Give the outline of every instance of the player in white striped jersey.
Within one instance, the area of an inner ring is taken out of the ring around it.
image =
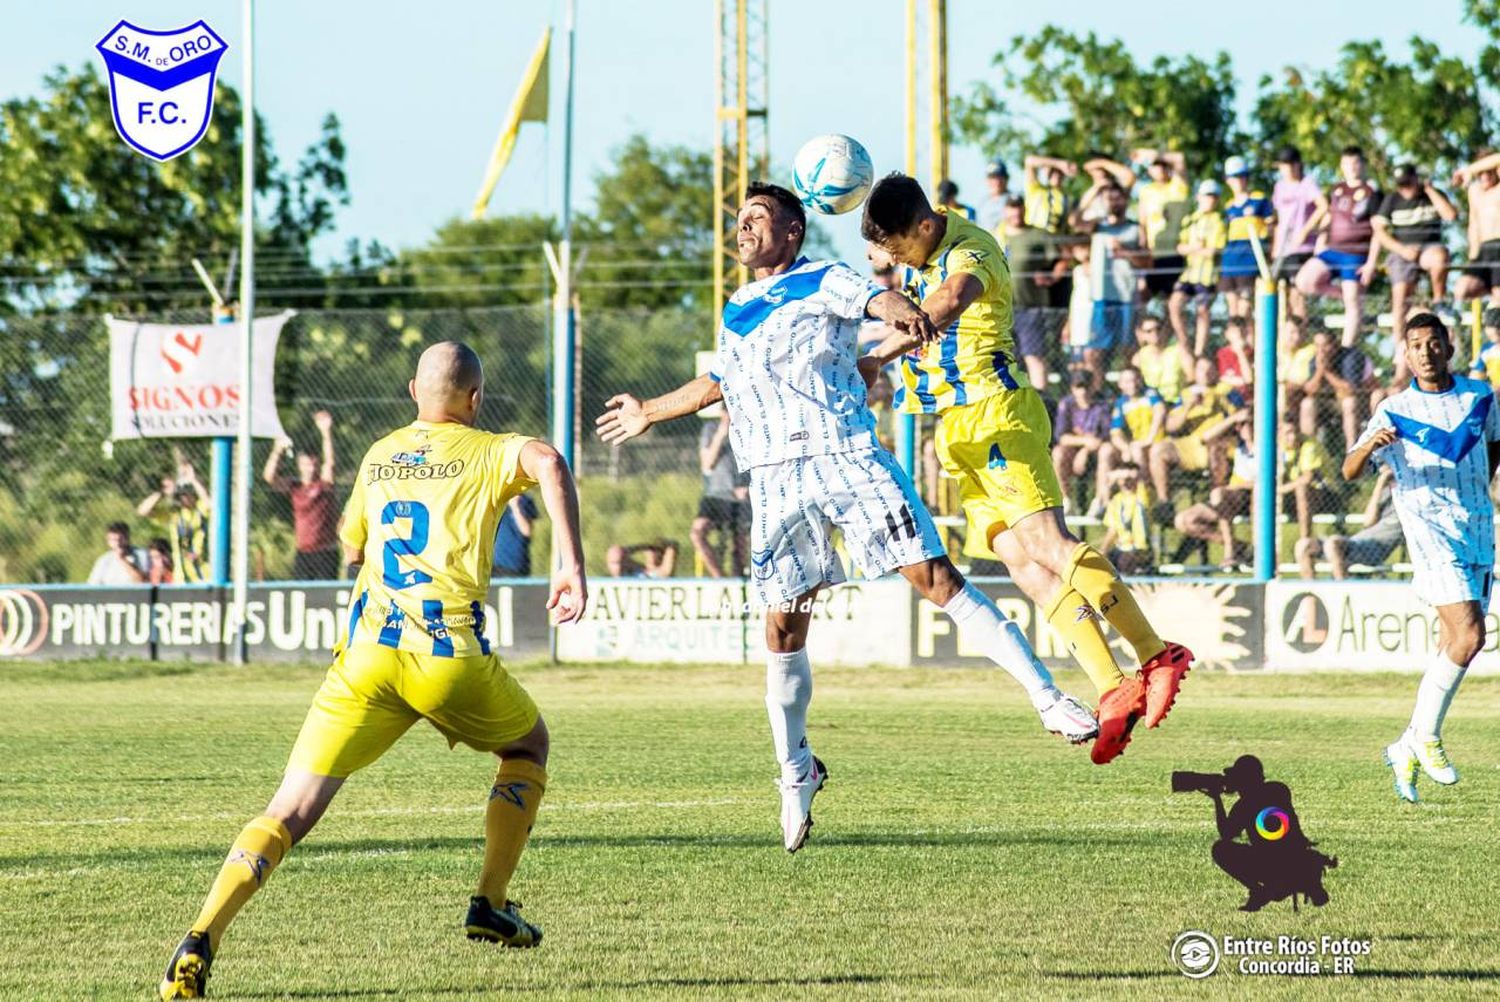
[[[922,595],[943,609],[973,642],[1026,689],[1046,728],[1078,743],[1095,736],[1098,724],[1085,706],[1059,691],[1018,627],[954,568],[910,480],[875,439],[873,416],[866,405],[866,373],[857,357],[856,336],[865,317],[880,319],[896,331],[867,358],[888,361],[938,334],[916,305],[898,292],[882,290],[840,262],[811,262],[799,255],[807,221],[794,194],[775,185],[755,184],[739,212],[737,238],[740,261],[753,271],[754,280],[737,291],[724,309],[713,371],[666,395],[643,402],[626,393],[612,398],[597,424],[600,437],[615,445],[640,435],[655,423],[690,414],[722,399],[729,411],[731,442],[738,466],[751,472],[752,578],[766,608],[767,704],[776,755],[781,766],[783,845],[793,853],[802,846],[811,825],[811,804],[826,775],[805,737],[813,681],[805,647],[814,599],[819,589],[845,580],[831,537],[840,529],[847,549],[870,578],[898,570]]]
[[[1443,721],[1469,664],[1482,648],[1494,570],[1495,520],[1488,486],[1500,462],[1500,407],[1489,384],[1450,373],[1453,346],[1448,329],[1435,314],[1421,313],[1408,320],[1404,361],[1415,375],[1409,387],[1383,401],[1343,463],[1343,477],[1354,480],[1371,460],[1388,466],[1394,477],[1394,504],[1414,567],[1413,584],[1419,597],[1434,607],[1440,622],[1439,650],[1422,677],[1408,730],[1385,750],[1399,797],[1415,803],[1418,769],[1439,784],[1450,785],[1459,779],[1440,741]]]

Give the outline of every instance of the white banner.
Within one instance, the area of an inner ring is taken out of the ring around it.
[[[1409,582],[1329,581],[1278,580],[1267,585],[1265,603],[1266,664],[1271,669],[1366,670],[1425,670],[1437,649],[1439,622],[1434,609],[1421,600]],[[1500,598],[1493,597],[1486,618],[1486,646],[1470,668],[1475,674],[1500,671]]]
[[[205,438],[237,435],[239,425],[240,381],[238,352],[239,328],[236,324],[173,325],[140,323],[107,318],[111,357],[112,436],[115,440],[166,437]],[[275,407],[274,362],[280,333],[292,312],[254,320],[254,370],[251,435],[277,439],[285,435]]]
[[[636,579],[591,580],[589,610],[582,622],[557,630],[557,655],[560,661],[612,660],[654,662],[760,663],[764,656],[764,610],[741,580]],[[910,663],[910,586],[901,579],[882,581],[857,581],[821,591],[813,605],[808,652],[815,665],[904,665]]]

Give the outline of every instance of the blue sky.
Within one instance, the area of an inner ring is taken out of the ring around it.
[[[504,0],[433,0],[417,5],[386,0],[260,0],[257,23],[258,101],[281,157],[290,161],[312,140],[326,111],[340,115],[348,148],[352,204],[340,212],[338,233],[319,247],[327,255],[353,236],[399,247],[420,243],[441,222],[468,210],[517,79],[549,13],[561,22],[561,0],[526,4]],[[1030,33],[1049,21],[1122,39],[1138,57],[1229,49],[1241,79],[1241,102],[1248,104],[1257,78],[1287,65],[1328,66],[1345,40],[1374,37],[1401,53],[1410,34],[1419,33],[1455,54],[1473,54],[1483,41],[1477,31],[1460,23],[1459,0],[1434,0],[1431,8],[1393,0],[1260,0],[1230,19],[1216,3],[1167,1],[1078,0],[1056,5],[950,0],[950,93],[962,94],[977,80],[995,78],[990,61],[1015,33]],[[713,141],[713,0],[578,0],[575,201],[587,205],[594,175],[608,166],[610,149],[638,130],[655,142],[709,147]],[[785,165],[801,141],[821,132],[846,132],[864,141],[881,172],[901,166],[904,0],[873,0],[860,6],[823,0],[770,0],[770,123],[773,160]],[[33,93],[50,66],[99,60],[92,47],[120,17],[153,29],[174,28],[204,17],[231,46],[221,72],[238,86],[241,46],[239,3],[232,0],[18,0],[6,16],[6,58],[0,61],[0,98]],[[561,131],[528,124],[490,211],[555,210],[559,191]],[[952,155],[952,174],[969,196],[981,190],[983,151],[959,148]],[[854,217],[834,218],[827,227],[845,256],[862,254]]]

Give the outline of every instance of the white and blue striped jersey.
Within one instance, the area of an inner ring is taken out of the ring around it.
[[[1419,570],[1455,564],[1493,565],[1495,548],[1494,507],[1488,492],[1490,478],[1488,444],[1500,439],[1500,410],[1495,403],[1495,395],[1489,384],[1455,374],[1453,387],[1443,392],[1422,392],[1415,383],[1380,403],[1355,447],[1381,428],[1393,428],[1398,436],[1395,442],[1373,453],[1372,459],[1389,467],[1394,475],[1394,504],[1413,562]]]
[[[711,375],[720,385],[730,417],[730,439],[737,466],[747,469],[804,457],[875,449],[875,420],[867,406],[865,384],[857,368],[858,336],[869,300],[883,290],[842,262],[798,259],[788,271],[749,283],[737,290],[724,308]]]

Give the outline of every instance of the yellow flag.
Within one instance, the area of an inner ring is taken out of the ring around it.
[[[538,45],[532,55],[519,88],[512,102],[504,124],[495,144],[483,181],[472,210],[472,219],[482,219],[494,189],[511,155],[521,123],[525,121],[547,122],[548,113],[548,68],[550,44],[550,27],[544,29]]]

